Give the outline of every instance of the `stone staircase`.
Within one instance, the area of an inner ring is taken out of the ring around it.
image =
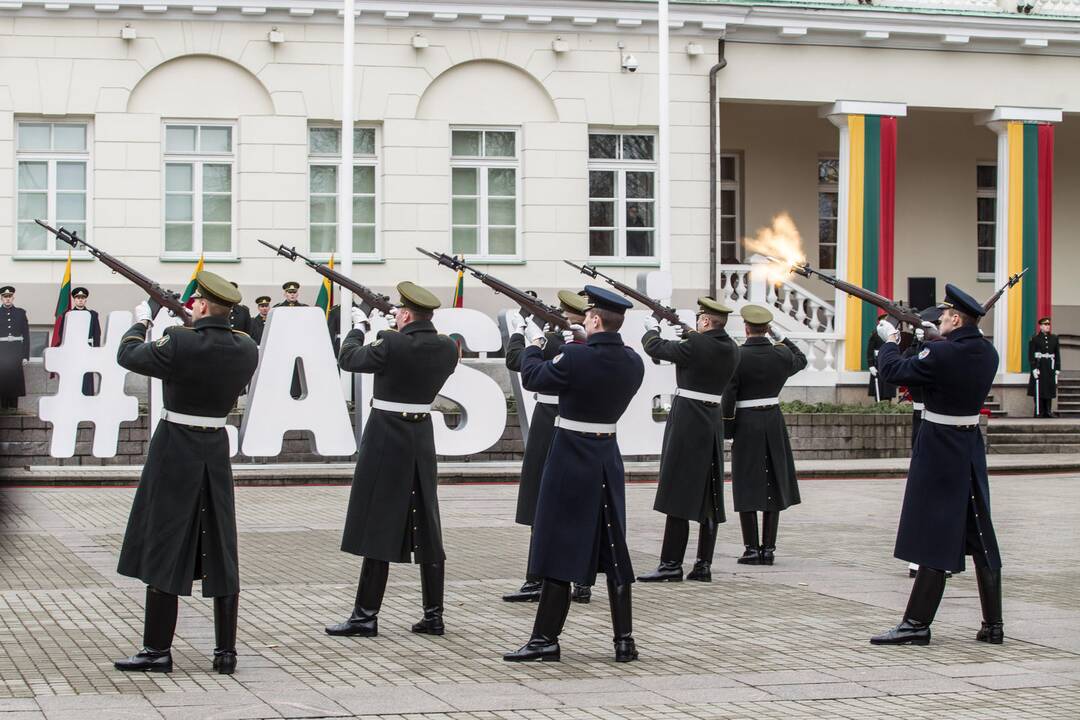
[[[1061,418],[1075,418],[1080,421],[1080,374],[1073,374],[1066,371],[1061,375],[1058,390],[1058,395],[1055,405],[1055,410]]]
[[[984,409],[989,411],[990,417],[1004,417],[1006,414],[1001,405],[1000,400],[996,399],[994,394],[988,395],[984,404]]]
[[[1080,416],[1075,419],[996,418],[990,421],[987,434],[988,452],[992,454],[1043,454],[1080,453]]]

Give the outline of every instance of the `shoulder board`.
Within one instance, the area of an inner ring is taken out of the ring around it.
[[[251,337],[248,333],[236,329],[232,329],[233,333],[247,337]]]

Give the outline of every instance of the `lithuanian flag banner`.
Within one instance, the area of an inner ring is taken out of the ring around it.
[[[203,269],[204,265],[204,256],[202,254],[181,297],[181,301],[186,307],[191,308],[191,297],[197,288],[196,277]]]
[[[888,297],[893,295],[896,141],[896,118],[872,115],[848,115],[849,164],[848,191],[846,280]],[[877,307],[848,296],[846,300],[845,350],[845,367],[851,371],[865,370],[865,347],[877,324]]]
[[[316,306],[322,309],[327,319],[333,304],[333,285],[329,279],[324,278],[316,300]],[[329,263],[329,268],[334,269],[334,258],[332,254]]]
[[[71,305],[71,252],[69,251],[66,265],[62,281],[59,290],[58,299],[54,315],[54,325],[50,343],[51,347],[59,346],[62,340],[60,332],[64,317]]]
[[[464,271],[459,269],[454,291],[452,307],[457,308],[463,308],[463,296],[464,284],[463,286]],[[459,257],[463,260],[464,256]]]
[[[1027,339],[1035,332],[1037,319],[1051,314],[1051,270],[1054,125],[1049,124],[1027,123],[1016,121],[1007,124],[1008,159],[1007,176],[1007,250],[1006,273],[1011,276],[1026,267],[1031,270],[1021,281],[1017,292],[1013,292],[1008,300],[1006,325],[1007,329],[1006,372],[1018,373],[1030,371],[1026,348]]]

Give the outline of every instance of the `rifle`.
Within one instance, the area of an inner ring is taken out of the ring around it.
[[[1004,293],[1007,290],[1015,286],[1029,269],[1025,267],[1022,271],[1009,277],[1005,284],[1000,288],[996,292],[983,306],[984,312],[989,312]]]
[[[807,263],[790,263],[789,267],[791,271],[807,278],[816,277],[837,289],[877,307],[899,322],[908,324],[917,329],[922,327],[925,340],[936,340],[944,337],[934,328],[924,326],[921,318],[916,313],[881,295],[857,285],[838,279],[815,270]],[[780,264],[788,264],[770,257],[770,261]]]
[[[681,321],[675,309],[668,307],[633,288],[602,273],[595,266],[585,265],[579,265],[564,259],[566,264],[578,270],[582,273],[594,279],[599,278],[605,281],[620,293],[636,301],[650,310],[656,319],[668,322],[672,326],[680,326],[685,330],[693,329]]]
[[[283,245],[275,246],[259,238],[260,243],[291,261],[299,259],[325,278],[356,295],[371,307],[385,314],[390,314],[394,307],[388,296],[380,294],[342,274],[297,252],[294,247],[289,249]]]
[[[110,254],[88,243],[74,232],[68,231],[63,228],[56,229],[36,218],[36,223],[76,250],[81,245],[94,257],[111,269],[136,285],[149,295],[151,301],[167,309],[174,315],[182,320],[185,326],[191,326],[192,322],[190,311],[179,299],[179,295],[166,289],[156,282]]]
[[[561,330],[570,330],[572,325],[559,308],[548,305],[534,296],[469,265],[462,260],[442,253],[433,253],[417,246],[419,252],[435,260],[441,265],[457,272],[467,271],[496,293],[505,295],[519,306],[524,316],[534,316],[539,322]]]

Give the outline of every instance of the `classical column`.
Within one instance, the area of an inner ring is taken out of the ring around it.
[[[836,267],[836,277],[862,286],[887,297],[893,295],[893,242],[895,199],[896,119],[906,116],[906,104],[840,100],[819,112],[839,128],[839,194]],[[877,308],[837,291],[835,301],[835,327],[844,337],[837,352],[842,369],[851,372],[865,370],[865,345],[877,322]]]
[[[1062,120],[1061,109],[1010,107],[1000,107],[976,117],[976,122],[994,131],[998,136],[996,221],[995,226],[995,283],[999,288],[1013,274],[1029,269],[1020,284],[1003,295],[995,307],[993,338],[1001,359],[1000,373],[1026,375],[1030,370],[1026,350],[1027,340],[1035,331],[1038,317],[1052,314],[1052,204],[1054,124]]]

